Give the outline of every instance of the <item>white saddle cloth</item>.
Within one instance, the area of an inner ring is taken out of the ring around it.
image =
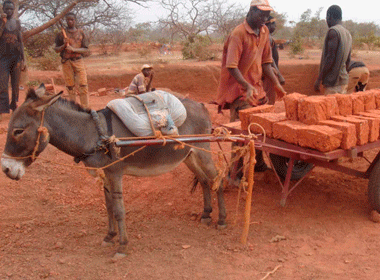
[[[106,106],[110,109],[120,118],[128,129],[134,134],[141,137],[154,135],[151,126],[149,118],[143,103],[139,99],[143,100],[149,110],[155,130],[159,130],[165,135],[178,135],[178,127],[182,125],[186,119],[187,116],[186,109],[180,100],[170,93],[161,90],[157,90],[152,92],[148,92],[143,94],[137,95],[137,98],[133,97],[129,97],[122,99],[116,99],[109,102]]]

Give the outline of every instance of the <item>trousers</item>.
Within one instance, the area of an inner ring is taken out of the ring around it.
[[[10,56],[0,56],[0,113],[9,113],[10,109],[15,111],[17,104],[19,97],[19,85],[21,73],[21,57],[18,55]],[[9,78],[11,81],[11,86],[12,90],[11,99],[11,104],[9,101],[9,91],[8,87],[9,83]]]
[[[88,103],[88,88],[87,75],[85,65],[83,59],[79,59],[75,60],[67,60],[62,63],[62,69],[65,82],[68,93],[71,100],[76,101],[76,94],[74,89],[76,83],[79,85],[78,90],[80,101],[83,106],[87,108],[89,104]]]

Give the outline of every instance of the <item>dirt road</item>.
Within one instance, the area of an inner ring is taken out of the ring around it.
[[[281,190],[272,173],[256,174],[252,208],[252,222],[247,246],[240,245],[239,240],[242,228],[244,204],[242,200],[236,217],[237,190],[231,189],[225,192],[229,227],[222,231],[216,230],[217,211],[213,212],[214,223],[209,227],[203,226],[199,221],[202,210],[202,195],[199,187],[191,196],[189,187],[193,177],[183,164],[172,172],[155,178],[124,178],[124,198],[127,214],[126,224],[129,235],[128,257],[115,263],[110,261],[115,248],[99,246],[107,230],[107,220],[102,187],[83,170],[76,168],[72,158],[50,146],[29,169],[21,181],[13,181],[0,174],[1,187],[0,198],[0,279],[231,279],[262,279],[270,272],[274,272],[265,279],[380,279],[379,261],[380,257],[380,225],[369,220],[369,207],[366,195],[368,181],[317,167],[290,196],[286,207],[282,208],[279,204]],[[215,84],[218,78],[218,63],[196,63],[191,67],[178,64],[165,64],[156,69],[156,86],[166,87],[175,86],[174,90],[180,91],[199,101],[207,102],[215,93]],[[98,80],[99,85],[94,82],[90,85],[91,90],[101,87],[120,87],[133,72],[132,68],[121,73],[114,69],[103,70],[103,80],[96,79],[95,70],[90,71],[90,81]],[[304,61],[291,62],[284,61],[284,74],[288,82],[288,89],[294,86],[301,89],[303,80],[296,85],[295,73],[306,75]],[[110,95],[102,97],[91,96],[90,102],[94,108],[101,108],[117,95]],[[5,144],[8,114],[0,124],[0,153]],[[228,116],[217,115],[214,106],[208,104],[214,123],[228,122]],[[362,158],[351,162],[344,160],[343,164],[365,170],[367,163]],[[364,155],[371,160],[378,151],[369,151]],[[47,163],[42,159],[48,159],[65,165]],[[30,76],[42,78],[40,72],[36,71]]]

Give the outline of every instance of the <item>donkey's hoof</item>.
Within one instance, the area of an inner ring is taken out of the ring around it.
[[[126,257],[126,254],[122,253],[118,253],[118,252],[112,257],[111,261],[113,262],[117,262],[117,261]]]
[[[227,224],[226,223],[222,224],[219,224],[218,222],[217,227],[218,230],[223,230],[227,228]]]
[[[110,242],[102,241],[102,242],[101,246],[104,247],[109,247],[114,246],[114,242]]]
[[[208,218],[201,218],[201,223],[208,226],[211,224],[212,220],[212,218],[210,217]]]

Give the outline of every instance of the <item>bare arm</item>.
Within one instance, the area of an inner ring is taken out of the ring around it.
[[[62,52],[66,47],[66,44],[62,44],[64,45],[54,47],[54,50],[58,53]]]
[[[151,72],[150,79],[146,87],[146,92],[149,92],[151,88],[151,84],[154,76],[154,72],[152,70]]]
[[[273,71],[271,63],[267,63],[262,65],[263,71],[266,76],[270,78],[270,79],[274,85],[277,96],[280,98],[287,94],[286,93],[286,92],[281,85],[279,80]]]
[[[285,84],[285,80],[278,68],[275,62],[274,63],[273,61],[272,66],[276,72],[275,74],[276,74],[281,85],[284,85]]]
[[[7,15],[3,13],[1,14],[0,27],[0,37],[1,37],[5,28],[5,24],[7,20]]]
[[[78,53],[84,55],[90,54],[90,50],[87,48],[75,48],[70,45],[68,45],[67,47],[66,45],[66,50],[70,52],[73,52]]]
[[[258,96],[258,94],[256,90],[251,84],[247,82],[243,76],[238,68],[227,68],[229,72],[244,89],[245,89],[246,93],[245,99],[251,104],[256,105],[255,99],[256,100]]]
[[[348,69],[351,63],[351,49],[350,51],[346,62],[346,67],[348,73]]]
[[[60,53],[65,49],[68,44],[66,39],[65,41],[64,37],[63,39],[63,43],[64,44],[60,45],[62,41],[62,38],[60,38],[61,34],[62,33],[59,33],[56,38],[55,41],[55,46],[54,48],[55,52]],[[63,34],[62,35],[63,37]]]
[[[326,45],[327,51],[326,50],[327,55],[323,63],[322,68],[319,75],[317,80],[315,83],[314,87],[316,91],[320,91],[320,84],[324,77],[328,74],[332,67],[335,61],[336,54],[338,49],[339,39],[337,32],[333,30],[330,30],[327,35],[327,47]]]
[[[17,21],[17,25],[19,29],[18,35],[18,39],[21,45],[21,56],[22,60],[24,60],[25,62],[24,47],[22,35],[21,28],[21,23],[18,19]]]

